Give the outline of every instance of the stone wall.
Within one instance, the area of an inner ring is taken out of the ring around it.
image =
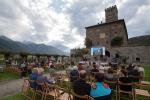
[[[106,22],[110,22],[118,20],[118,12],[116,4],[115,6],[110,7],[105,9],[105,14]]]
[[[86,37],[92,40],[92,46],[105,46],[106,48],[110,48],[111,46],[111,42],[113,38],[119,36],[123,38],[123,46],[127,45],[127,37],[126,30],[124,26],[124,21],[118,21],[116,22],[107,24],[99,25],[95,27],[87,28],[86,31]]]
[[[105,25],[101,26],[95,27],[87,29],[86,30],[86,37],[92,40],[92,46],[101,46],[99,45],[104,46],[109,48],[110,46],[110,42],[109,44],[110,37],[109,33],[110,33],[109,29],[109,25]],[[105,37],[104,38],[100,38],[100,34],[105,34]]]
[[[129,63],[136,62],[136,58],[140,58],[140,62],[146,64],[150,64],[150,46],[127,46],[125,47],[120,47],[112,48],[111,51],[110,50],[112,56],[116,56],[115,55],[117,52],[120,56],[124,56],[128,58],[127,62]]]

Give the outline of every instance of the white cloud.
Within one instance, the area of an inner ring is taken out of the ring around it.
[[[150,20],[148,19],[150,15],[149,11],[150,9],[150,3],[148,0],[142,1],[144,0],[100,0],[102,1],[96,0],[0,0],[0,35],[4,35],[9,37],[15,40],[22,41],[32,41],[38,43],[53,44],[53,42],[58,43],[62,43],[62,44],[71,48],[78,47],[84,47],[85,30],[84,26],[85,27],[99,23],[101,22],[99,21],[105,21],[105,16],[104,9],[115,4],[118,6],[119,16],[119,18],[123,19],[124,18],[126,22],[127,26],[127,29],[129,33],[129,37],[147,34],[150,34],[150,31],[149,26]]]

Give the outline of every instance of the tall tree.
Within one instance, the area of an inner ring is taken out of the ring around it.
[[[86,37],[85,39],[85,43],[84,43],[86,47],[87,48],[91,48],[92,46],[92,40]]]

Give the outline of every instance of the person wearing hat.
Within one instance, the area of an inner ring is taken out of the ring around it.
[[[32,71],[33,72],[29,75],[29,79],[34,81],[36,82],[33,82],[30,84],[31,88],[36,89],[37,85],[36,81],[38,76],[38,69],[37,68],[33,68]]]
[[[38,74],[37,81],[39,82],[43,82],[47,83],[52,84],[51,81],[49,81],[47,77],[43,75],[44,73],[44,69],[42,68],[38,68]]]

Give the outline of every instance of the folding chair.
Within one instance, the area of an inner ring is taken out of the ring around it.
[[[86,100],[95,100],[93,98],[87,95],[79,95],[72,91],[70,91],[71,95],[71,99],[69,100],[75,100],[73,99],[78,100],[76,99],[74,98],[78,98]]]
[[[44,95],[46,91],[45,88],[45,83],[44,82],[36,81],[37,85],[38,85],[35,91],[35,98],[37,94],[42,96],[41,100],[44,100]]]
[[[120,100],[120,95],[122,92],[123,94],[127,94],[125,96],[128,96],[131,95],[132,96],[132,100],[135,100],[135,97],[134,97],[134,89],[133,89],[133,83],[123,83],[121,82],[120,81],[118,82],[118,98]],[[129,90],[125,90],[125,87],[127,89],[130,88]],[[129,100],[129,98],[126,98],[127,100]],[[130,89],[132,89],[130,90]],[[128,87],[128,88],[127,87]]]
[[[148,90],[149,89],[150,91],[150,84],[136,84],[136,86],[140,88],[137,89],[136,87],[135,92],[135,100],[136,100],[137,95],[144,97],[145,97],[150,100],[150,94]]]
[[[56,97],[57,96],[56,91],[55,85],[50,84],[46,83],[45,84],[45,89],[44,96],[44,100],[45,100],[49,99],[46,97],[50,96],[54,98],[54,100],[57,100]],[[50,100],[51,100],[51,99],[50,98]]]
[[[131,78],[132,82],[136,83],[140,83],[142,79],[142,77],[140,76],[128,76]]]
[[[29,99],[34,100],[35,96],[34,93],[35,95],[35,90],[30,87],[30,83],[28,78],[24,78],[24,80],[22,88],[22,94]],[[32,92],[32,96],[27,95],[29,94],[27,93]]]
[[[112,81],[104,80],[105,83],[107,83],[112,91],[112,94],[116,93],[115,94],[115,100],[118,100],[118,81]]]
[[[65,89],[58,86],[55,87],[56,91],[56,99],[59,100],[71,100],[71,95],[68,89]]]

